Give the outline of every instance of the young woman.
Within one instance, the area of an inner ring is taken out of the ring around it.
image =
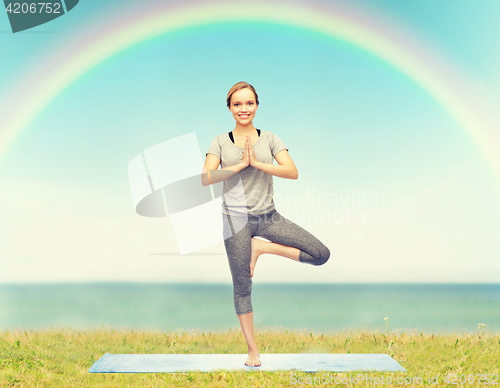
[[[253,326],[253,311],[251,301],[252,278],[258,257],[266,253],[283,256],[299,262],[315,265],[324,265],[329,258],[330,250],[309,232],[280,215],[275,208],[273,200],[273,176],[289,179],[298,179],[297,169],[281,139],[276,135],[268,131],[262,131],[254,127],[253,122],[259,103],[258,96],[253,86],[245,82],[239,82],[230,89],[227,98],[227,105],[236,122],[234,130],[217,136],[209,146],[202,176],[203,186],[224,181],[222,210],[224,242],[234,285],[234,305],[245,338],[247,342],[249,356],[244,365],[260,367],[259,351],[254,339]],[[258,235],[270,241],[253,238]],[[273,156],[279,164],[273,165]]]

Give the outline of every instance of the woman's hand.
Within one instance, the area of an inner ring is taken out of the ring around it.
[[[246,142],[246,146],[249,157],[249,163],[251,166],[255,166],[258,162],[256,158],[255,153],[250,141],[250,136],[247,136]]]
[[[243,168],[247,167],[250,163],[250,159],[249,155],[248,144],[247,144],[249,140],[248,139],[248,135],[245,142],[245,145],[242,158],[242,164]]]

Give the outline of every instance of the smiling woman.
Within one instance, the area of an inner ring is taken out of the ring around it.
[[[319,266],[326,263],[330,256],[330,251],[325,245],[309,232],[284,217],[276,210],[273,199],[273,176],[296,180],[298,176],[297,169],[284,144],[278,136],[269,131],[261,131],[252,125],[259,103],[258,96],[253,86],[245,82],[239,82],[230,89],[227,98],[227,105],[236,122],[235,130],[217,136],[209,146],[203,170],[203,185],[224,181],[222,210],[224,241],[233,281],[235,309],[245,338],[247,342],[249,356],[245,364],[251,366],[260,366],[259,351],[254,339],[253,328],[253,310],[251,301],[252,279],[257,260],[264,253],[273,254],[289,258],[295,261]],[[273,157],[278,162],[279,166],[273,165]],[[262,237],[270,241],[253,238],[256,236]],[[217,171],[220,164],[221,170]]]
[[[249,85],[240,89],[242,83],[238,83],[231,88],[228,94],[227,105],[237,123],[240,123],[248,121],[252,121],[259,104],[258,96],[253,86]],[[245,146],[241,136],[237,136],[233,141],[242,148]],[[236,91],[238,96],[242,96],[239,98],[234,97],[232,102],[231,100]],[[244,102],[240,101],[240,99],[244,100]]]

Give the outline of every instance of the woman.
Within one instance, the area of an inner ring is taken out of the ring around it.
[[[260,367],[259,351],[254,339],[253,326],[253,312],[251,301],[252,278],[258,257],[265,253],[283,256],[299,262],[320,265],[325,264],[330,255],[329,249],[309,232],[283,217],[276,211],[273,200],[273,176],[290,179],[298,179],[297,169],[281,139],[270,131],[262,131],[254,127],[253,122],[259,103],[258,96],[253,86],[245,82],[239,82],[230,89],[227,98],[227,106],[236,121],[236,125],[233,131],[217,136],[209,146],[202,176],[203,186],[224,181],[222,210],[224,230],[224,241],[233,281],[235,309],[245,338],[247,342],[249,356],[244,365]],[[260,235],[269,241],[253,238]],[[273,165],[273,156],[279,164]],[[218,171],[219,163],[223,169]]]

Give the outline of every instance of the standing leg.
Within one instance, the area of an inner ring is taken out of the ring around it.
[[[235,309],[245,338],[247,343],[249,356],[245,364],[251,366],[260,366],[259,351],[254,339],[253,326],[253,312],[251,300],[252,281],[249,268],[251,252],[251,243],[252,235],[258,225],[250,219],[233,217],[223,214],[224,233],[224,242],[226,250],[233,281]]]
[[[259,351],[254,338],[253,323],[253,312],[252,312],[238,316],[243,333],[247,343],[248,351],[249,356],[245,362],[245,365],[250,366],[261,366]]]

